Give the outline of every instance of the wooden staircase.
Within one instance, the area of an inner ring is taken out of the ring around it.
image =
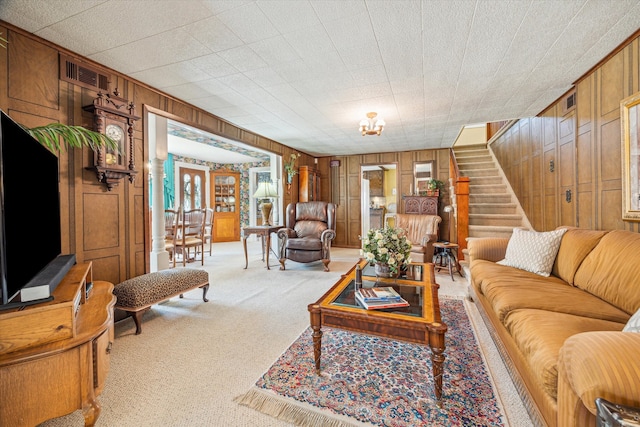
[[[497,162],[488,148],[484,145],[453,147],[458,166],[461,175],[469,177],[469,238],[480,237],[511,237],[513,227],[524,227],[530,229],[530,225]]]

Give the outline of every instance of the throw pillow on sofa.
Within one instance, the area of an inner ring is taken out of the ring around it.
[[[633,332],[640,333],[640,308],[629,320],[623,329],[623,332]]]
[[[506,248],[505,259],[497,262],[498,264],[510,266],[546,277],[550,275],[556,257],[559,249],[562,238],[567,229],[559,229],[547,232],[538,232],[515,228]]]

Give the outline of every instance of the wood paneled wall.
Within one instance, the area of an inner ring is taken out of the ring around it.
[[[620,101],[640,90],[640,38],[634,38],[575,84],[575,108],[567,108],[567,99],[573,92],[568,93],[536,117],[521,120],[490,144],[533,227],[539,231],[551,230],[560,225],[570,225],[590,229],[622,229],[639,232],[639,222],[622,221],[622,155]]]
[[[398,212],[404,212],[404,206],[402,200],[402,194],[408,194],[413,184],[413,172],[414,162],[421,161],[436,161],[436,177],[445,183],[445,188],[440,197],[440,212],[449,199],[448,181],[449,177],[449,149],[444,149],[407,152],[377,153],[337,157],[332,158],[340,161],[339,174],[339,190],[340,198],[337,211],[337,235],[334,241],[334,246],[357,248],[361,247],[360,235],[362,234],[361,227],[361,190],[360,167],[364,164],[397,164],[398,194],[398,201],[397,206]],[[447,227],[446,218],[441,214],[443,221],[441,227]]]
[[[136,105],[136,113],[143,117],[135,125],[135,158],[138,174],[133,184],[124,179],[111,191],[97,181],[95,173],[86,169],[93,161],[93,153],[88,149],[59,153],[63,253],[75,253],[79,263],[92,261],[94,279],[116,283],[149,271],[149,254],[151,250],[148,203],[148,177],[144,166],[148,161],[147,143],[144,130],[146,126],[144,112],[151,111],[217,134],[282,155],[286,160],[293,150],[283,145],[237,127],[197,108],[169,96],[11,25],[0,21],[0,31],[9,41],[6,49],[0,49],[0,107],[20,124],[30,127],[56,122],[92,127],[92,115],[82,110],[82,106],[91,104],[98,92],[59,79],[59,54],[65,54],[103,70],[115,80],[110,82],[110,91],[118,89],[122,96]],[[328,199],[330,192],[328,159],[319,159],[318,165],[323,177],[322,195]],[[297,199],[297,180],[294,181],[291,193],[285,196],[284,205]],[[314,165],[314,158],[302,152],[297,165]],[[28,153],[24,153],[25,173],[38,173],[28,169]],[[38,206],[43,215],[47,215],[47,206]]]

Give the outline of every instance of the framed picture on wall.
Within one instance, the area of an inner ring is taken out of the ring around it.
[[[632,221],[640,221],[640,114],[640,92],[639,92],[621,101],[623,172],[622,178],[623,183],[622,212],[623,220]]]

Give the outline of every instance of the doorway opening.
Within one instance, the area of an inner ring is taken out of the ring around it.
[[[398,184],[397,167],[396,163],[389,163],[385,164],[367,164],[361,166],[361,201],[362,235],[365,236],[370,229],[377,229],[382,228],[388,225],[395,225],[395,215],[397,211],[398,198],[397,193]]]

